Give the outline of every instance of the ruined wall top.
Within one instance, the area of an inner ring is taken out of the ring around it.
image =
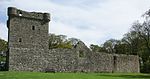
[[[50,14],[48,13],[32,12],[29,12],[23,11],[14,7],[8,7],[8,15],[9,17],[12,16],[20,17],[32,19],[43,20],[46,22],[49,22],[50,20]]]

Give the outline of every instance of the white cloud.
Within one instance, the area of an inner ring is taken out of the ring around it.
[[[68,35],[68,37],[72,37],[79,38],[82,40],[86,40],[85,44],[86,43],[88,45],[94,43],[96,43],[95,39],[99,39],[103,37],[104,37],[105,34],[103,33],[106,33],[98,30],[89,29],[85,30],[78,28],[77,28],[74,26],[70,26],[70,25],[59,22],[53,22],[52,24],[51,22],[50,28],[50,32],[53,33],[62,34],[63,32],[64,35]],[[55,26],[57,27],[52,27]]]
[[[14,6],[21,9],[29,11],[36,11],[47,12],[51,13],[52,17],[52,19],[50,25],[50,32],[58,34],[64,34],[70,37],[75,37],[80,39],[86,43],[88,45],[92,43],[97,44],[99,44],[111,38],[113,38],[120,39],[124,33],[126,33],[131,26],[132,23],[139,18],[144,12],[150,8],[150,0],[91,0],[66,0],[58,1],[60,0],[55,0],[55,2],[52,0],[26,0],[13,0],[5,1],[7,0],[3,0],[0,4],[0,8],[3,13],[7,10],[4,10],[9,6]],[[1,32],[4,33],[6,32]]]
[[[0,23],[0,38],[1,38],[7,41],[8,37],[7,39],[8,33],[7,32],[8,30],[6,26],[6,24]]]

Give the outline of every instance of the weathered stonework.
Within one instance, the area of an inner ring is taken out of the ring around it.
[[[50,18],[50,14],[46,13],[30,12],[23,11],[19,9],[17,9],[13,7],[9,7],[8,10],[8,21],[7,26],[9,30],[9,35],[8,39],[9,43],[9,70],[22,71],[44,71],[47,69],[52,69],[56,71],[57,72],[139,72],[139,56],[127,55],[108,54],[106,53],[93,52],[87,47],[86,47],[84,43],[80,42],[78,42],[77,46],[71,49],[48,49],[48,29]]]

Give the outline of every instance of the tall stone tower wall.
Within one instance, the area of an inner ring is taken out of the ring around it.
[[[9,19],[8,20],[9,36],[9,47],[18,48],[33,48],[48,49],[48,30],[50,18],[50,15],[47,13],[39,13],[31,12],[27,12],[11,7],[9,7],[8,10],[8,15]]]
[[[36,70],[34,71],[39,71],[43,68],[40,67],[44,67],[44,58],[43,60],[42,58],[44,54],[48,49],[48,30],[50,18],[50,15],[47,13],[28,12],[12,7],[9,7],[8,10],[8,17],[7,26],[9,31],[8,36],[9,48],[9,69],[12,70],[24,70],[31,71]],[[43,63],[41,63],[42,61]]]

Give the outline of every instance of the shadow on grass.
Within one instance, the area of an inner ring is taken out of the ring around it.
[[[136,78],[140,79],[138,78],[144,79],[142,78],[146,79],[150,79],[150,75],[146,74],[148,75],[113,75],[109,74],[111,75],[107,74],[102,74],[104,75],[100,75],[98,76],[103,76],[116,77],[128,78],[132,78],[132,79]]]

